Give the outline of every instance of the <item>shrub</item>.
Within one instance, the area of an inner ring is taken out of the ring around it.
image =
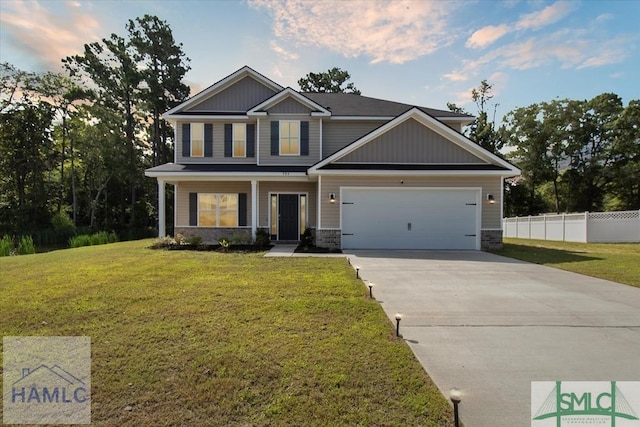
[[[178,233],[177,233],[175,237],[175,241],[177,245],[187,244],[187,242],[185,238],[182,234]]]
[[[9,256],[14,254],[14,247],[12,239],[9,236],[5,234],[0,241],[0,257],[5,256]]]
[[[223,237],[218,240],[218,244],[222,247],[225,252],[227,252],[230,246],[230,242],[229,241],[226,237]]]
[[[108,233],[105,231],[94,233],[95,234],[89,235],[85,234],[72,237],[69,241],[69,247],[74,248],[85,246],[98,245],[117,242],[119,238],[115,232]]]
[[[170,247],[171,246],[176,245],[176,240],[169,236],[165,236],[167,237],[156,238],[150,247],[152,249],[165,249]]]
[[[314,246],[313,237],[313,235],[310,228],[306,227],[304,231],[301,238],[300,246],[304,248],[309,248]]]
[[[241,245],[250,244],[251,240],[250,236],[245,233],[237,233],[232,236],[231,240],[231,244],[236,245]]]
[[[197,246],[201,244],[203,240],[201,236],[193,235],[195,236],[190,236],[187,241],[189,245]]]
[[[17,253],[21,255],[26,254],[34,254],[36,253],[36,249],[33,240],[31,236],[21,236],[19,244],[17,251]]]
[[[59,235],[64,236],[68,238],[76,233],[76,227],[72,220],[66,212],[62,211],[53,216],[51,220],[52,225],[55,232]]]
[[[260,228],[256,230],[256,236],[255,243],[258,247],[262,247],[267,246],[270,244],[270,234],[268,230],[264,228]]]

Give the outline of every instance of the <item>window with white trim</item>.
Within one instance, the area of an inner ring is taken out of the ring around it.
[[[204,123],[191,123],[191,157],[204,157]]]
[[[300,155],[300,121],[288,121],[282,120],[280,123],[279,135],[280,141],[280,155]]]
[[[233,194],[198,193],[198,226],[221,227],[238,227],[238,194]]]
[[[233,145],[232,148],[233,157],[246,157],[246,124],[242,123],[233,123],[232,140]]]

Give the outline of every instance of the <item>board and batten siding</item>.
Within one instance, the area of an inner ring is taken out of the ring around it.
[[[302,104],[291,97],[287,97],[287,98],[266,110],[270,114],[303,114],[308,115],[312,111],[307,107]]]
[[[245,112],[274,95],[274,91],[251,77],[248,76],[227,88],[217,93],[188,109],[183,113],[196,112]]]
[[[308,193],[307,205],[308,203],[308,223],[310,227],[316,227],[317,201],[317,183],[313,182],[306,183],[302,182],[277,182],[261,181],[259,184],[259,198],[258,196],[259,216],[258,227],[263,228],[269,228],[269,214],[270,202],[269,193],[297,193],[301,194]]]
[[[322,176],[319,192],[323,195],[331,193],[336,193],[337,200],[335,204],[331,204],[326,196],[321,198],[321,228],[340,228],[340,187],[413,187],[432,188],[451,187],[482,188],[481,200],[482,204],[481,209],[482,214],[481,223],[481,229],[501,229],[501,210],[502,178],[491,176],[468,176],[449,176],[427,177],[403,176],[386,177],[382,176],[362,176],[358,177],[336,176]],[[495,204],[489,204],[486,200],[486,196],[489,192],[495,199]]]
[[[176,202],[175,207],[175,227],[189,227],[189,193],[228,193],[232,194],[247,193],[247,224],[251,224],[251,215],[252,211],[251,198],[251,182],[217,182],[181,182],[176,186],[175,193]]]
[[[259,123],[259,162],[261,166],[268,165],[312,165],[316,163],[320,160],[320,120],[306,115],[287,114],[285,115],[270,115],[268,120],[261,119]],[[271,121],[289,120],[309,121],[309,156],[295,155],[276,156],[271,154]]]
[[[468,151],[413,119],[409,119],[336,161],[338,163],[398,163],[421,164],[432,164],[436,163],[457,164],[486,163]]]
[[[224,156],[224,125],[234,123],[254,124],[257,128],[256,120],[239,120],[211,121],[213,120],[200,121],[196,120],[188,121],[178,121],[176,125],[176,144],[175,148],[176,158],[176,163],[182,164],[193,163],[227,163],[256,164],[256,157],[239,157],[237,158]],[[201,123],[212,124],[213,132],[213,157],[184,157],[182,154],[182,127],[183,123]],[[257,130],[256,131],[256,146],[257,144]]]
[[[325,120],[323,123],[323,137],[322,158],[325,158],[336,152],[357,140],[387,122],[383,120],[377,121],[361,121]]]

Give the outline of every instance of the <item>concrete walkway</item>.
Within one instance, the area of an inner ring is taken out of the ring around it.
[[[402,312],[401,333],[431,377],[446,396],[452,386],[463,391],[460,415],[466,427],[514,427],[531,425],[531,381],[579,381],[640,380],[640,289],[615,283],[480,252],[398,251],[354,251],[349,257],[353,266],[358,265],[363,279],[374,283],[374,296],[381,304],[393,324],[395,313]]]

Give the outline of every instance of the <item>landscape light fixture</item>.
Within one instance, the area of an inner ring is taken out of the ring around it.
[[[371,299],[373,299],[372,290],[372,289],[374,285],[373,283],[369,282],[368,286],[369,288],[369,295]]]
[[[336,198],[335,193],[331,192],[333,193],[329,193],[329,201],[332,205],[333,204],[336,202]]]
[[[400,313],[396,313],[395,317],[396,323],[396,337],[400,337],[399,330],[399,328],[400,322],[402,318],[402,314]]]
[[[451,388],[449,392],[450,398],[454,406],[454,423],[455,427],[459,427],[459,417],[458,406],[461,401],[461,393],[459,389],[455,388]]]
[[[493,195],[494,194],[487,194],[487,199],[490,204],[495,204],[495,199]]]
[[[356,278],[360,279],[358,278],[360,278],[359,273],[360,268],[359,266],[355,266],[356,272]]]

